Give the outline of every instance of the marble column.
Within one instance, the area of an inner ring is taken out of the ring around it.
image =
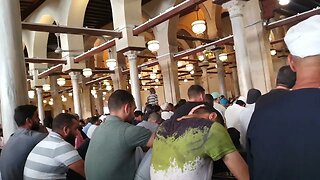
[[[221,51],[216,51],[215,53],[217,68],[217,72],[219,83],[219,91],[221,95],[227,96],[227,93],[225,79],[225,69],[223,63],[219,58],[219,53],[220,55]]]
[[[103,109],[104,105],[103,98],[102,90],[97,90],[97,95],[96,104],[96,108],[100,116],[101,115],[103,114]]]
[[[131,87],[131,91],[133,96],[135,100],[136,106],[138,110],[142,110],[141,100],[140,87],[139,79],[138,75],[137,62],[137,52],[135,51],[129,51],[124,54],[128,57],[130,73]]]
[[[19,1],[5,0],[7,1],[1,1],[0,10],[0,23],[2,26],[0,29],[0,64],[1,62],[0,70],[1,92],[0,90],[1,108],[1,113],[2,125],[4,136],[4,140],[7,141],[10,136],[15,130],[17,128],[16,124],[13,119],[14,115],[14,110],[17,106],[27,104],[28,102],[26,79],[26,72],[23,52],[22,49],[22,34],[21,25],[20,10]]]
[[[206,62],[199,63],[199,67],[201,68],[202,72],[202,86],[205,90],[206,93],[210,93],[209,84],[209,82],[207,70],[209,65],[208,61],[204,61]]]
[[[79,115],[80,119],[82,119],[82,115],[81,106],[80,98],[79,83],[79,74],[76,72],[70,72],[69,74],[71,78],[72,85],[73,91],[73,96],[74,108],[74,112]]]
[[[161,72],[163,79],[163,84],[164,92],[165,102],[176,104],[180,99],[180,93],[178,75],[178,68],[176,62],[173,58],[173,54],[171,53],[167,53],[169,54],[165,54],[158,56],[158,61],[160,66]]]
[[[245,3],[245,1],[237,0],[232,0],[222,5],[223,8],[227,9],[230,15],[231,22],[234,42],[235,46],[235,50],[238,74],[239,83],[241,95],[246,95],[249,89],[253,87],[250,69],[250,63],[247,51],[246,34],[245,35],[244,23],[243,10]]]
[[[53,103],[52,107],[53,111],[53,117],[55,117],[59,114],[62,113],[63,108],[63,104],[61,96],[62,95],[58,93],[60,89],[60,88],[57,84],[57,78],[59,77],[55,76],[50,76],[50,83],[51,89],[50,91],[53,99]]]
[[[43,101],[43,92],[42,88],[36,88],[37,95],[38,107],[38,112],[39,118],[42,124],[43,124],[43,119],[44,121],[45,115]]]
[[[240,96],[239,82],[238,79],[237,67],[235,66],[234,65],[231,69],[232,71],[232,73],[233,85],[236,98],[238,96]]]

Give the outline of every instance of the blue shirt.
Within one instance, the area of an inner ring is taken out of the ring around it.
[[[85,128],[84,126],[82,130],[86,135],[88,130],[92,124],[89,122],[90,123],[86,124]]]

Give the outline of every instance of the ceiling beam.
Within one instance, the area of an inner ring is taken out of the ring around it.
[[[181,35],[177,35],[177,38],[180,39],[192,41],[199,41],[207,43],[209,43],[213,42],[213,40],[201,38],[190,36]]]
[[[44,0],[37,0],[33,2],[31,6],[27,9],[21,12],[21,21],[23,21],[35,10],[42,4],[46,1]]]
[[[39,74],[38,78],[43,78],[52,74],[59,71],[62,71],[63,64],[59,64],[59,65],[54,66],[50,68],[47,70],[46,70]]]
[[[87,82],[84,84],[88,86],[99,82],[105,80],[110,80],[112,79],[108,76],[104,76],[106,77],[101,77]]]
[[[28,63],[41,63],[56,64],[65,64],[66,62],[67,61],[63,59],[59,59],[43,58],[31,58],[25,57],[25,62]]]
[[[93,55],[101,52],[105,50],[114,46],[115,46],[115,39],[113,39],[100,45],[91,49],[86,52],[85,52],[82,54],[74,58],[74,62],[78,63],[79,62],[86,59],[87,58],[93,56]]]
[[[195,54],[199,52],[201,52],[205,50],[205,49],[210,47],[211,46],[218,46],[223,45],[228,42],[233,41],[233,35],[229,35],[231,36],[226,37],[210,43],[196,47],[197,48],[187,50],[182,52],[177,53],[174,55],[174,59],[182,59],[184,57]]]
[[[97,29],[92,28],[76,27],[70,27],[58,25],[49,25],[45,24],[33,23],[22,22],[22,29],[24,30],[37,31],[55,33],[59,33],[74,34],[83,35],[102,36],[108,36],[116,38],[120,38],[122,37],[122,33],[111,30]]]
[[[137,66],[138,70],[139,70],[144,67],[148,67],[158,65],[158,60],[153,60],[148,62],[147,62]],[[121,71],[124,73],[127,73],[131,70],[128,69],[126,69]]]
[[[268,23],[270,24],[265,25],[266,29],[270,30],[278,27],[290,24],[294,24],[304,20],[314,15],[319,15],[320,13],[320,9],[319,7],[312,10],[301,13],[290,17],[273,22]]]
[[[154,27],[159,24],[175,16],[180,14],[183,11],[191,7],[193,7],[207,0],[187,0],[175,6],[168,9],[164,12],[157,16],[149,20],[133,29],[133,35],[138,35],[143,32]]]
[[[116,72],[112,70],[92,70],[92,73],[95,74],[113,74]]]

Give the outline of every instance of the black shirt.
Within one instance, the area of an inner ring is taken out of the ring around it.
[[[181,106],[177,109],[176,109],[174,113],[171,117],[170,119],[174,119],[175,120],[181,117],[188,115],[191,110],[195,107],[199,105],[204,104],[204,102],[187,102]]]
[[[247,133],[247,142],[248,162],[251,179],[262,180],[270,180],[277,179],[281,180],[310,179],[319,179],[320,147],[320,89],[310,88],[291,91],[280,91],[269,93],[261,97],[256,104],[255,110],[250,122]]]

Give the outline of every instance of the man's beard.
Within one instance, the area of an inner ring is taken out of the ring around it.
[[[33,123],[31,129],[31,130],[38,131],[40,130],[40,127],[39,123]]]
[[[71,135],[73,134],[68,134],[64,139],[64,140],[74,146],[75,146],[75,136]]]

